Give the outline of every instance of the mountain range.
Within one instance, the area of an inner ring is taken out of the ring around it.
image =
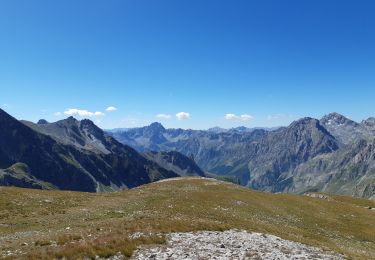
[[[154,161],[152,156],[144,156],[132,148],[117,141],[95,125],[91,120],[78,121],[72,117],[53,123],[41,120],[36,124],[26,121],[19,121],[0,109],[0,185],[7,186],[15,186],[32,188],[72,190],[93,192],[102,191],[109,191],[130,188],[162,179],[180,176],[176,171],[188,176],[202,175],[201,171],[191,159],[179,154],[173,154],[173,160],[160,156]],[[161,162],[166,167],[160,166]]]
[[[252,188],[265,191],[302,193],[310,191],[319,191],[375,198],[375,118],[370,118],[359,123],[353,121],[337,113],[332,113],[320,119],[303,118],[294,122],[287,127],[282,127],[275,129],[252,129],[246,128],[246,131],[233,129],[229,130],[218,129],[200,130],[166,129],[158,122],[145,127],[112,131],[107,132],[120,142],[131,146],[140,152],[155,151],[175,151],[183,154],[191,158],[208,174],[236,177],[242,185]]]
[[[52,123],[42,120],[37,123],[16,119],[0,109],[0,185],[45,189],[75,190],[92,192],[111,191],[130,188],[163,179],[184,176],[206,176],[235,181],[244,186],[263,191],[300,193],[311,192],[330,192],[371,198],[375,198],[375,118],[370,118],[359,123],[336,113],[329,114],[320,119],[303,118],[292,123],[288,126],[271,129],[242,127],[229,129],[215,128],[204,130],[165,129],[159,122],[144,127],[103,131],[91,121],[86,119],[80,121],[72,117]]]

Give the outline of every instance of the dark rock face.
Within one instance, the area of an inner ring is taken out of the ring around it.
[[[175,129],[163,129],[152,134],[159,136],[158,142],[154,141],[142,133],[151,131],[147,127],[123,130],[111,134],[121,142],[132,145],[140,151],[177,151],[187,156],[193,156],[198,165],[207,172],[219,175],[227,175],[237,177],[242,184],[256,189],[277,192],[283,191],[300,193],[311,190],[316,191],[328,191],[359,196],[374,197],[375,170],[375,159],[372,151],[375,129],[375,119],[370,118],[359,124],[337,113],[331,113],[320,120],[309,118],[304,118],[294,122],[289,126],[274,130],[254,129],[250,131],[241,128],[229,130],[214,128],[207,131],[202,131]]]
[[[89,175],[85,174],[72,164],[65,162],[77,153],[72,147],[60,145],[50,137],[39,134],[10,116],[0,109],[0,168],[7,168],[16,163],[21,162],[26,164],[31,170],[33,176],[38,179],[53,183],[58,183],[58,186],[64,189],[95,191],[96,186],[94,181]],[[69,157],[63,156],[68,154]],[[64,173],[71,173],[68,175]]]
[[[305,118],[291,124],[290,126],[270,133],[264,138],[260,142],[256,147],[254,152],[249,158],[250,181],[248,185],[253,188],[272,191],[280,191],[280,183],[286,181],[281,178],[282,172],[287,172],[294,168],[298,165],[311,159],[318,155],[330,153],[338,149],[337,143],[335,139],[325,128],[321,126],[318,120],[309,118]]]
[[[193,159],[186,156],[178,152],[174,151],[167,152],[149,152],[144,154],[145,157],[155,162],[160,165],[164,168],[172,171],[176,173],[180,176],[200,176],[204,178],[205,174],[194,161]]]
[[[0,170],[0,185],[3,186],[13,186],[26,188],[45,189],[50,189],[54,188],[53,186],[43,182],[33,177],[29,168],[26,164],[20,163],[16,163],[7,169],[3,170]]]
[[[0,168],[7,169],[2,171],[2,185],[11,185],[12,183],[9,179],[12,174],[11,167],[17,163],[22,163],[26,165],[28,170],[13,178],[13,182],[27,182],[16,186],[28,186],[27,181],[31,180],[40,184],[46,182],[48,186],[66,190],[74,190],[96,192],[94,191],[116,190],[122,188],[130,188],[164,178],[177,177],[177,174],[161,167],[156,163],[145,158],[133,149],[116,141],[110,137],[88,120],[78,121],[72,117],[55,123],[39,124],[33,124],[29,122],[20,122],[0,109]]]

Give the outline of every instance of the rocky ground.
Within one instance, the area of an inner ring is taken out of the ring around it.
[[[167,245],[155,247],[143,247],[137,250],[133,256],[132,259],[212,259],[222,260],[227,259],[345,259],[341,255],[330,252],[326,252],[318,248],[307,246],[300,243],[284,240],[276,236],[257,233],[251,233],[244,231],[230,230],[223,232],[218,232],[206,231],[186,233],[173,233],[167,236]]]

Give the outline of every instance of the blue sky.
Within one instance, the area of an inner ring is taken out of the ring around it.
[[[53,122],[72,114],[79,118],[88,117],[104,128],[141,126],[158,120],[168,127],[195,128],[247,126],[273,126],[286,125],[297,118],[305,116],[320,117],[327,113],[335,111],[359,121],[375,114],[374,108],[375,88],[375,1],[311,0],[261,0],[85,0],[44,1],[38,0],[1,0],[0,8],[0,106],[15,117],[35,121],[42,117]],[[116,107],[116,111],[105,111],[110,106]],[[155,118],[160,114],[164,114],[164,118]],[[181,111],[180,120],[175,116]]]

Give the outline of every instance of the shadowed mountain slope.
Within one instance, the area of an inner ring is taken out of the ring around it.
[[[0,184],[7,185],[27,186],[30,179],[38,183],[48,183],[49,186],[61,189],[87,191],[96,191],[115,190],[123,188],[130,188],[161,179],[178,176],[175,172],[166,170],[154,162],[147,159],[131,148],[118,142],[105,134],[89,120],[78,121],[72,118],[51,124],[46,123],[35,125],[20,122],[0,109],[0,168],[9,170],[3,170],[0,180]],[[21,173],[28,178],[17,178],[10,181],[11,167],[17,163],[23,163],[28,170]],[[25,183],[21,184],[20,180]]]

